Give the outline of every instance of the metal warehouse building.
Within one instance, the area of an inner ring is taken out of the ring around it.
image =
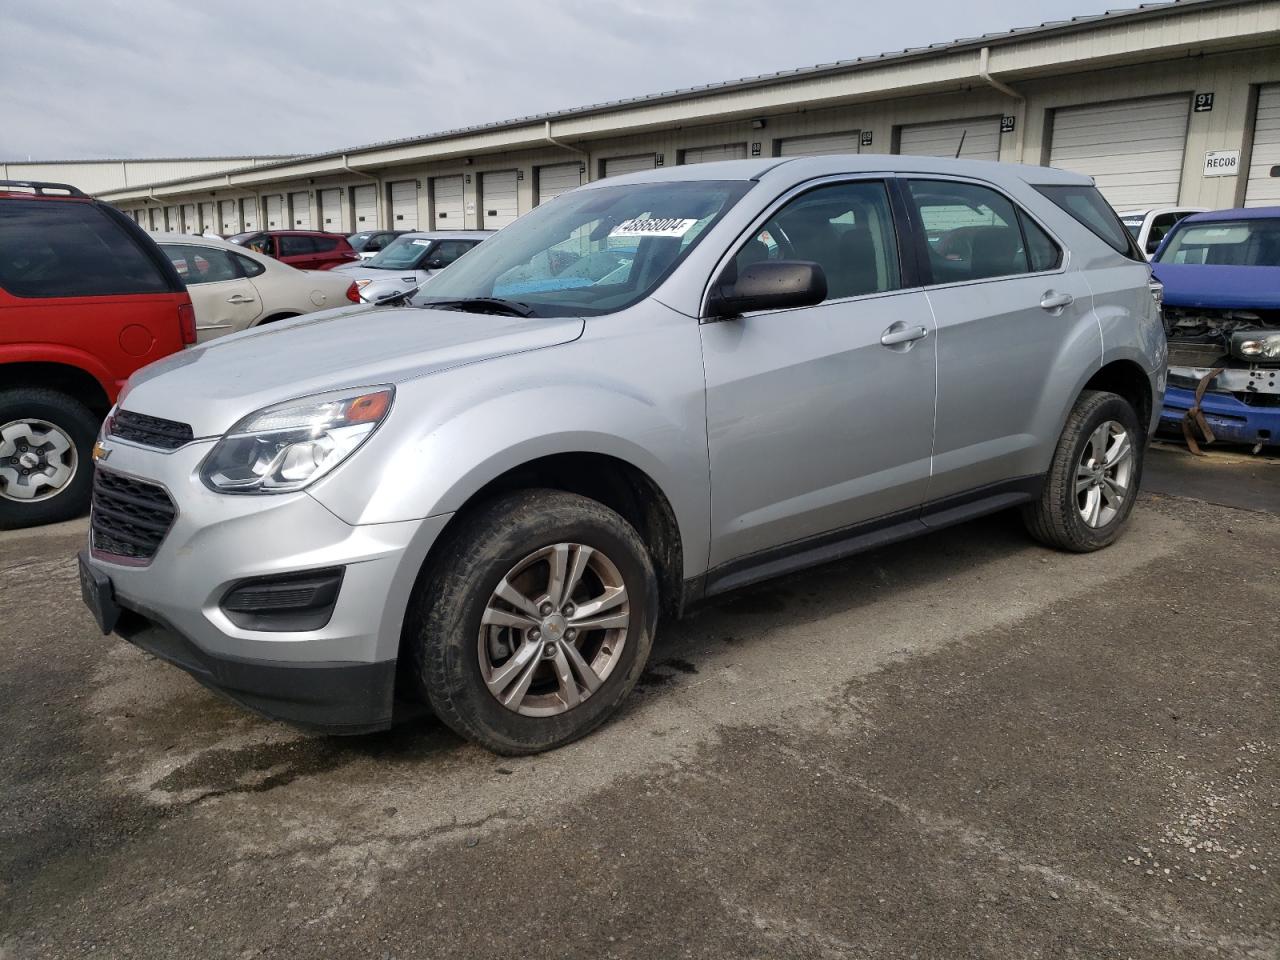
[[[739,157],[834,153],[909,153],[1046,164],[1089,174],[1117,209],[1183,204],[1211,207],[1280,204],[1280,178],[1270,174],[1280,163],[1280,0],[1178,0],[916,49],[389,142],[100,193],[151,229],[213,229],[221,234],[261,228],[320,229],[346,233],[368,228],[499,228],[538,204],[588,180],[660,166]]]

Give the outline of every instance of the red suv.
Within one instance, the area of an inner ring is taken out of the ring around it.
[[[121,212],[66,185],[0,180],[0,530],[68,519],[85,511],[90,499],[93,448],[99,426],[128,377],[138,368],[196,341],[193,304],[171,262],[139,226]]]
[[[230,242],[245,246],[272,257],[299,269],[326,270],[343,264],[360,261],[359,255],[344,236],[316,231],[296,231],[274,230],[239,234],[229,238]]]

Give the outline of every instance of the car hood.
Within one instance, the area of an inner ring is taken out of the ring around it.
[[[1155,276],[1164,286],[1164,301],[1168,306],[1209,308],[1280,309],[1280,267],[1211,265],[1156,263],[1152,267]]]
[[[414,268],[392,269],[372,268],[363,263],[353,263],[335,268],[330,272],[339,273],[352,279],[367,279],[371,280],[394,279],[416,276],[426,272]]]
[[[315,313],[221,338],[163,359],[136,372],[129,382],[123,409],[191,424],[195,437],[218,436],[247,414],[274,403],[336,389],[400,382],[458,366],[570,342],[581,336],[584,325],[580,318],[547,319],[510,317],[413,307],[375,307],[363,305]]]

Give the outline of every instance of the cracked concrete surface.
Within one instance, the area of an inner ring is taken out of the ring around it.
[[[117,639],[98,637],[78,603],[72,555],[84,533],[82,523],[0,538],[0,718],[0,957],[771,957],[1280,957],[1280,630],[1280,517],[1158,494],[1143,499],[1128,537],[1110,551],[1083,558],[1030,545],[1011,517],[992,518],[728,597],[680,624],[663,624],[648,675],[620,716],[591,738],[550,755],[512,760],[487,755],[428,719],[380,736],[325,740],[250,716]]]

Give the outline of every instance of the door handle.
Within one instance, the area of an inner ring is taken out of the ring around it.
[[[1041,308],[1049,311],[1060,310],[1071,305],[1074,301],[1074,297],[1069,293],[1057,294],[1050,291],[1044,294],[1040,302]]]
[[[255,298],[244,297],[243,295],[237,294],[228,298],[226,302],[233,304],[245,304],[255,302]]]
[[[893,346],[911,342],[925,338],[928,332],[924,326],[907,326],[899,324],[893,324],[883,333],[880,339],[880,343],[885,346]]]

